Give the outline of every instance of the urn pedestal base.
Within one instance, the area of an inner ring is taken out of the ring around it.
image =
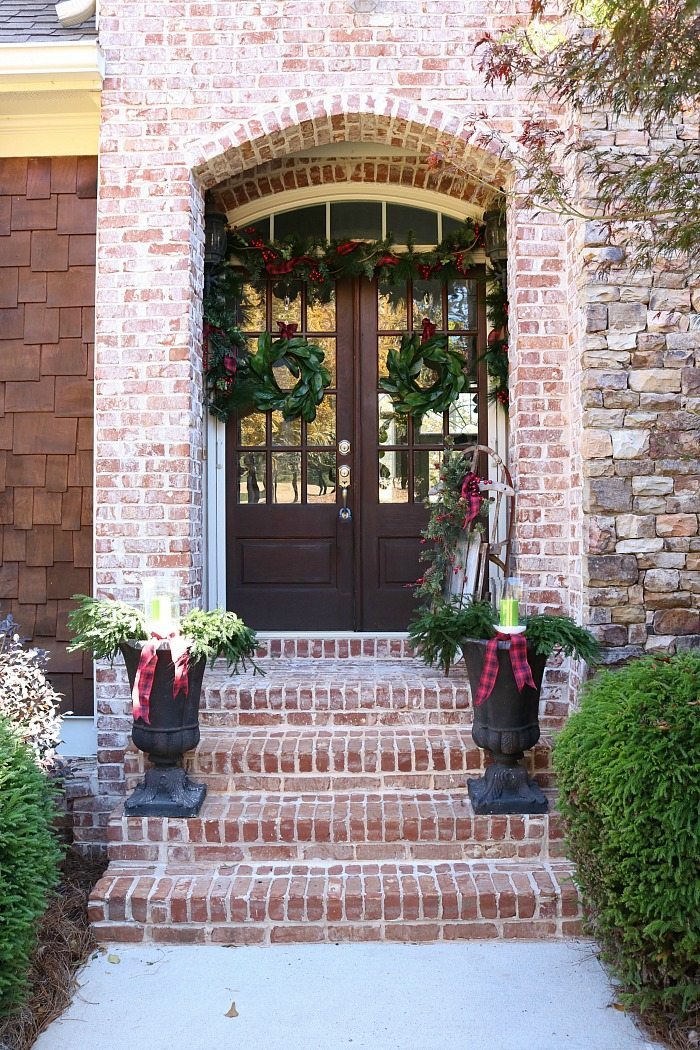
[[[496,762],[487,768],[483,778],[468,780],[468,790],[473,809],[475,814],[538,814],[548,812],[548,801],[537,783],[530,779],[525,767],[518,762]]]
[[[146,771],[144,781],[138,785],[125,804],[125,815],[132,816],[175,817],[189,818],[197,816],[207,793],[206,785],[192,782],[182,767],[157,767]]]

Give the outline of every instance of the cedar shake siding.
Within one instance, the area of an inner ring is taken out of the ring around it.
[[[50,680],[63,696],[62,710],[89,715],[93,710],[92,659],[66,652],[66,617],[72,606],[71,594],[92,590],[93,367],[95,242],[97,163],[96,157],[0,159],[0,529],[2,533],[2,563],[0,567],[0,610],[12,613],[24,634],[50,653]]]

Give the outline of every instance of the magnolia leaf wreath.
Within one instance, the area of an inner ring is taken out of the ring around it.
[[[211,412],[225,422],[233,412],[243,413],[251,411],[281,411],[284,419],[289,420],[300,417],[308,423],[315,419],[317,409],[331,380],[329,372],[323,364],[324,352],[320,347],[295,334],[297,325],[278,322],[280,330],[279,337],[273,340],[271,333],[261,333],[255,353],[248,353],[244,338],[233,341],[230,333],[210,325],[207,330],[208,350],[207,374]],[[275,369],[285,366],[297,381],[291,389],[283,389],[276,378]]]
[[[465,358],[458,352],[449,348],[446,335],[435,334],[435,325],[424,318],[422,333],[408,333],[403,336],[398,350],[390,350],[387,355],[387,377],[381,380],[379,388],[391,396],[395,412],[402,415],[409,415],[419,420],[428,412],[442,413],[452,405],[466,388],[469,381],[465,369]],[[426,369],[434,373],[436,378],[429,386],[420,386],[420,376]]]

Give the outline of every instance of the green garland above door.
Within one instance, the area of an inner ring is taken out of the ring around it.
[[[225,421],[233,411],[280,409],[288,420],[299,417],[312,421],[329,380],[321,348],[289,332],[290,326],[280,324],[280,338],[265,337],[254,355],[249,353],[239,316],[245,308],[245,286],[278,280],[280,299],[294,282],[304,282],[310,301],[330,301],[337,279],[362,276],[396,287],[410,280],[459,280],[469,275],[471,252],[483,246],[483,230],[470,219],[430,251],[416,252],[410,242],[402,252],[395,252],[391,240],[365,241],[291,237],[278,241],[264,240],[253,227],[228,231],[227,259],[210,275],[204,305],[206,360],[205,375],[211,413]],[[439,410],[446,396],[450,405],[468,382],[462,369],[463,384],[456,371],[456,352],[445,349],[443,340],[419,347],[417,335],[405,337],[397,354],[395,374],[388,377],[398,388],[392,394],[401,410],[417,416],[430,409]],[[420,358],[438,377],[429,388],[418,387],[415,375],[403,374],[408,356],[416,367]],[[281,390],[275,378],[272,366],[286,365],[297,380],[292,390]],[[484,355],[491,376],[490,345]]]

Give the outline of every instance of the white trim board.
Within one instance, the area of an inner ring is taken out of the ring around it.
[[[66,758],[90,757],[97,754],[97,730],[95,718],[91,716],[79,716],[67,715],[62,718],[61,733],[61,742],[57,750],[59,755]]]

